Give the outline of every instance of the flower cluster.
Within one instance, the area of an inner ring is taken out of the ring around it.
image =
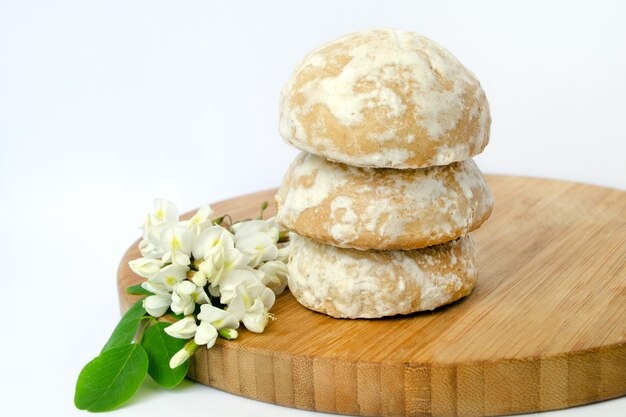
[[[144,299],[143,305],[148,314],[159,318],[170,311],[179,317],[184,316],[164,330],[172,337],[191,340],[169,363],[172,368],[182,364],[200,345],[213,346],[218,336],[230,339],[237,338],[237,329],[241,322],[248,330],[259,333],[263,332],[271,316],[269,312],[277,295],[284,291],[287,281],[287,261],[289,246],[278,247],[282,240],[278,226],[273,219],[262,220],[263,205],[259,219],[239,222],[231,225],[226,224],[224,217],[214,220],[210,218],[214,211],[208,206],[202,207],[191,219],[181,221],[175,205],[167,200],[157,199],[155,203],[155,212],[147,217],[143,226],[143,238],[139,246],[143,257],[129,262],[131,269],[137,274],[148,279],[141,286],[152,294]]]

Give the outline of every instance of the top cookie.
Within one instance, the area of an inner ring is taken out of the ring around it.
[[[383,29],[358,32],[347,35],[317,49],[307,55],[294,72],[282,92],[280,114],[280,133],[285,141],[302,150],[351,165],[366,167],[419,168],[461,161],[480,153],[488,143],[491,118],[485,94],[475,76],[447,51],[431,40],[413,32]]]

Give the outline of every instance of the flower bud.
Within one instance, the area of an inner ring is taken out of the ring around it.
[[[199,346],[192,340],[191,340],[185,344],[184,347],[173,356],[170,361],[169,367],[173,369],[181,365],[191,357],[195,353]]]
[[[190,270],[188,273],[188,279],[189,279],[195,284],[199,287],[204,287],[207,283],[207,278],[203,271],[196,271]]]
[[[188,351],[184,348],[180,350],[171,358],[169,365],[171,369],[173,369],[181,365],[186,361],[189,359],[190,355]]]
[[[130,267],[133,272],[142,277],[150,279],[159,272],[163,264],[160,259],[142,258],[138,258],[129,262]]]
[[[218,331],[218,332],[220,336],[228,340],[232,340],[237,338],[238,334],[237,330],[233,329],[222,329]]]
[[[170,306],[171,301],[171,297],[163,295],[158,294],[156,295],[149,296],[143,300],[143,306],[149,315],[156,317],[161,317],[167,310]]]
[[[191,316],[187,316],[169,326],[164,329],[167,334],[173,337],[181,339],[189,339],[193,338],[196,332],[197,327],[195,319]]]

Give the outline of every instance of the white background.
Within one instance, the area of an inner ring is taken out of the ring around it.
[[[493,119],[491,143],[477,160],[483,171],[568,179],[626,189],[626,6],[620,2],[524,1],[419,2],[413,1],[208,2],[192,1],[0,1],[0,249],[2,264],[0,299],[4,318],[0,328],[0,415],[86,415],[73,409],[73,387],[81,367],[97,353],[119,318],[115,280],[119,258],[139,233],[138,227],[156,196],[173,199],[183,211],[224,198],[276,186],[296,151],[283,144],[277,132],[279,91],[296,64],[309,50],[344,33],[371,27],[392,27],[418,31],[444,45],[481,79],[491,105]],[[321,415],[246,400],[189,382],[168,393],[147,382],[133,401],[113,415],[120,416],[222,415],[239,416],[316,416]],[[552,417],[626,416],[626,398],[544,415]]]

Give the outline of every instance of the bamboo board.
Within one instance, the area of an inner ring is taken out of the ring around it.
[[[559,409],[626,395],[626,192],[570,182],[506,176],[487,176],[496,201],[493,215],[481,229],[473,233],[479,248],[481,263],[477,287],[468,298],[434,311],[395,318],[371,320],[338,320],[307,310],[288,293],[279,296],[272,311],[277,317],[261,335],[242,330],[237,341],[221,341],[211,350],[200,349],[193,358],[188,378],[239,395],[285,406],[336,413],[369,416],[485,416]],[[227,212],[235,219],[254,217],[262,200],[273,201],[274,189],[213,204],[218,216]],[[119,268],[118,285],[122,310],[136,300],[123,289],[142,280],[129,270],[126,262],[140,256],[136,243],[126,253]]]

